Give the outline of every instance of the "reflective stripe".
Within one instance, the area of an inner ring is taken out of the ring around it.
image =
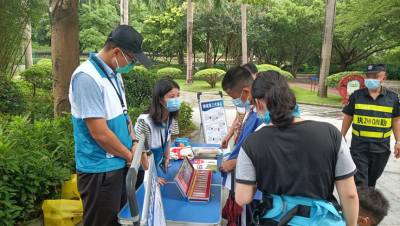
[[[368,110],[377,111],[381,112],[392,113],[393,111],[393,107],[388,107],[375,105],[361,104],[355,104],[355,109]]]
[[[360,136],[363,137],[378,138],[383,138],[383,133],[381,132],[376,132],[364,131],[360,131]]]
[[[392,119],[390,118],[388,118],[372,117],[359,115],[354,115],[353,118],[353,124],[364,126],[376,127],[383,128],[389,128],[391,127]]]
[[[359,132],[354,129],[352,129],[353,134],[357,136],[367,137],[374,138],[386,138],[391,136],[392,131],[386,132],[388,133],[377,132],[365,131],[361,131]]]

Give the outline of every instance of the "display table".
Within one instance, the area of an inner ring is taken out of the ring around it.
[[[167,185],[160,187],[160,188],[165,214],[168,225],[219,225],[221,221],[221,201],[222,185],[221,187],[222,180],[220,172],[213,173],[210,201],[206,203],[189,202],[187,198],[183,197],[173,180],[183,160],[170,161],[171,166],[168,170],[166,175],[157,165],[157,175],[166,179]],[[129,204],[125,205],[118,215],[119,223],[129,225],[131,214],[129,208]],[[141,204],[144,200],[144,186],[141,186],[136,193],[139,206],[139,216],[141,216],[142,208]],[[191,143],[191,147],[219,147],[219,145],[211,144]],[[218,160],[218,166],[222,160],[222,155]]]

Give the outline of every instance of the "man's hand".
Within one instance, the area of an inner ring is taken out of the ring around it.
[[[219,171],[228,173],[235,169],[236,165],[237,159],[232,159],[221,163],[218,168]]]
[[[400,144],[395,144],[394,150],[394,154],[395,158],[398,158],[396,159],[400,158]]]
[[[228,147],[228,143],[230,139],[230,136],[229,139],[227,135],[225,138],[224,137],[221,143],[221,147],[222,149],[226,149]]]
[[[126,159],[126,167],[129,168],[130,168],[133,160],[134,154],[135,153],[130,152],[130,156],[127,158]]]

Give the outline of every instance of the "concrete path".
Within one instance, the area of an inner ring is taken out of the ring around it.
[[[377,186],[389,200],[391,205],[391,208],[388,215],[380,225],[400,225],[400,159],[396,160],[391,153],[389,161],[382,176],[378,181]],[[343,116],[342,117],[341,109],[300,104],[299,106],[302,118],[309,120],[322,121],[331,123],[340,130]],[[181,91],[181,96],[183,101],[189,102],[193,109],[193,122],[200,126],[201,119],[200,121],[199,107],[197,101],[196,92]],[[224,101],[227,118],[227,122],[229,127],[231,126],[235,116],[235,109],[231,101],[231,98],[224,96]],[[216,95],[202,95],[200,100],[210,100],[220,97]],[[223,200],[225,201],[228,196],[228,189],[223,189]],[[349,146],[351,139],[351,133],[350,130],[346,136]],[[392,134],[391,140],[392,154],[395,140]],[[189,140],[192,142],[198,142],[197,136]],[[223,221],[223,225],[225,225],[227,221]],[[202,135],[200,142],[203,142]]]

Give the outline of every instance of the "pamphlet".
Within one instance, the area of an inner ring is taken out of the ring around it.
[[[194,159],[194,163],[193,165],[194,169],[200,170],[204,169],[208,169],[212,171],[213,172],[217,172],[217,160],[207,159]]]

